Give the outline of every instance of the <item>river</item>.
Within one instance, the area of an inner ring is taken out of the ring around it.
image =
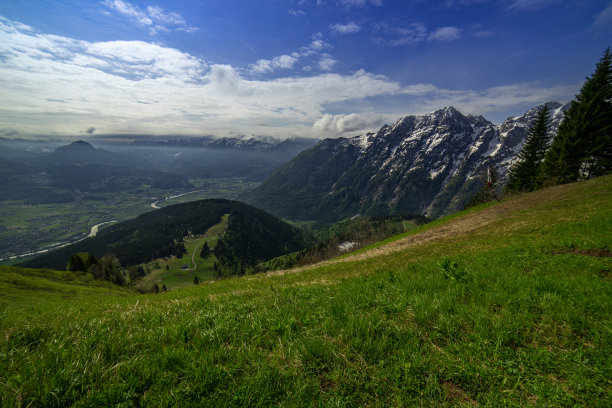
[[[85,237],[77,240],[65,243],[60,243],[54,244],[45,249],[41,250],[18,255],[10,256],[11,257],[0,258],[0,262],[10,260],[14,260],[20,258],[41,254],[73,244],[82,241],[87,238],[96,236],[99,230],[99,227],[105,224],[117,222],[117,220],[111,220],[113,221],[108,221],[97,224],[91,227],[89,234]]]
[[[159,209],[162,208],[158,206],[158,202],[159,203],[176,198],[190,194],[206,191],[207,190],[194,190],[196,191],[192,191],[173,196],[167,197],[161,200],[156,201],[152,203],[151,202],[151,207],[155,209]]]

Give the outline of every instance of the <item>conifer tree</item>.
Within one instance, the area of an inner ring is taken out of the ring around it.
[[[207,242],[204,242],[203,246],[200,253],[200,257],[203,259],[205,259],[210,256],[210,250],[209,246]]]
[[[587,77],[585,83],[567,111],[543,163],[544,176],[556,183],[562,183],[569,182],[609,173],[612,169],[612,56],[608,47],[597,65],[594,73],[591,77]]]
[[[549,144],[549,129],[550,119],[548,107],[545,104],[539,111],[535,120],[529,131],[522,148],[518,155],[517,161],[509,168],[509,179],[505,189],[508,191],[532,191],[539,187],[541,165]]]

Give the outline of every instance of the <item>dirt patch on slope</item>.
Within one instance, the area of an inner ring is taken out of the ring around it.
[[[558,186],[546,190],[545,194],[539,192],[520,196],[479,211],[463,215],[442,225],[401,239],[356,255],[341,259],[335,262],[360,260],[392,253],[433,241],[451,239],[483,229],[492,222],[500,220],[505,216],[520,210],[530,208],[544,201],[559,199],[566,195],[567,191],[563,186]]]

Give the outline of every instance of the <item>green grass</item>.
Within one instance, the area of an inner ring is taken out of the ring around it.
[[[212,252],[206,259],[200,258],[200,253],[205,241],[212,251],[216,246],[219,239],[225,230],[229,220],[229,215],[226,213],[218,224],[210,228],[203,234],[199,236],[185,238],[185,246],[187,251],[181,258],[159,259],[147,263],[146,267],[151,273],[138,282],[136,286],[142,290],[149,291],[155,283],[161,288],[164,284],[168,290],[172,290],[193,285],[195,275],[202,282],[215,280],[214,263],[218,261]],[[189,270],[181,269],[182,265],[189,265]],[[196,262],[194,269],[192,260]]]
[[[46,305],[50,302],[62,304],[67,301],[82,300],[90,298],[123,296],[131,296],[137,294],[133,290],[117,286],[105,281],[96,281],[91,274],[62,271],[56,271],[45,269],[31,269],[7,266],[0,266],[0,309],[7,307],[20,307],[24,305]]]
[[[471,210],[409,233],[414,244],[394,252],[378,246],[381,255],[345,259],[296,272],[235,278],[154,295],[124,296],[105,294],[104,289],[96,296],[46,300],[46,292],[39,291],[39,301],[23,308],[25,300],[18,297],[5,300],[0,316],[0,402],[2,406],[355,406],[564,406],[607,407],[612,405],[612,345],[611,320],[612,176],[520,196],[497,205]],[[438,240],[416,240],[438,232]],[[465,222],[478,219],[488,221],[475,226]]]

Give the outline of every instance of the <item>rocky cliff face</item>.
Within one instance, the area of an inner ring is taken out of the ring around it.
[[[450,106],[427,115],[409,116],[400,119],[391,126],[385,126],[377,132],[351,138],[326,139],[299,155],[272,175],[269,179],[247,197],[248,202],[285,218],[296,219],[335,220],[360,213],[373,214],[395,212],[422,213],[433,217],[454,212],[462,208],[476,190],[482,186],[482,174],[489,165],[495,166],[503,183],[509,166],[521,148],[530,126],[541,105],[518,117],[510,118],[498,126],[481,116],[465,115]],[[554,133],[562,118],[565,107],[555,102],[546,102],[552,114],[551,128]]]

